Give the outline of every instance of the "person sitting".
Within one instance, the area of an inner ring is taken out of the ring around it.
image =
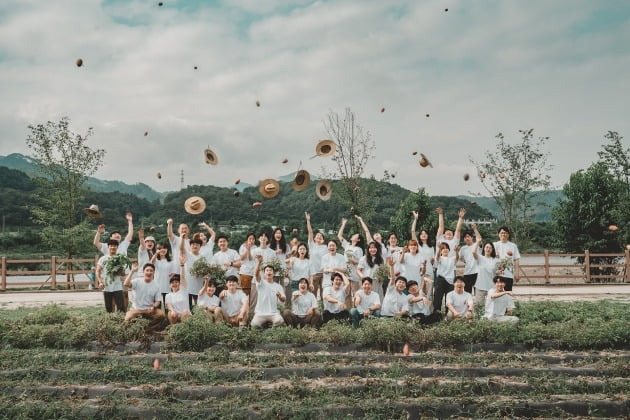
[[[448,309],[447,320],[451,321],[455,319],[465,319],[472,323],[474,304],[472,295],[464,290],[465,284],[463,276],[456,276],[454,282],[454,290],[448,293],[446,297],[446,305]]]
[[[519,323],[519,318],[512,315],[513,311],[515,307],[513,298],[514,294],[512,291],[505,291],[505,279],[500,276],[495,276],[493,280],[495,287],[489,291],[486,298],[484,318],[494,321]]]
[[[185,254],[181,254],[179,257],[180,261],[180,274],[173,274],[169,281],[171,289],[171,292],[166,295],[165,299],[167,311],[167,317],[171,325],[182,321],[191,316],[188,294],[187,288],[185,264],[186,260]]]
[[[395,260],[391,257],[387,257],[387,263],[390,267],[390,280],[388,285],[380,312],[382,317],[392,317],[401,318],[409,316],[409,304],[407,295],[404,294],[404,291],[407,286],[407,279],[402,276],[395,277]]]
[[[254,273],[255,285],[257,293],[257,300],[254,315],[251,321],[251,326],[261,328],[270,321],[273,327],[277,326],[284,325],[284,320],[278,309],[278,301],[285,302],[286,298],[284,292],[284,288],[279,284],[274,282],[274,266],[267,264],[264,268],[264,279],[261,280],[260,271],[260,266],[263,260],[263,255],[256,255],[257,261]]]
[[[375,292],[372,291],[372,280],[369,276],[362,279],[362,288],[355,293],[354,302],[355,308],[351,308],[349,312],[353,327],[357,328],[361,319],[372,317],[379,317],[381,305],[379,295]]]
[[[220,302],[219,297],[215,295],[216,289],[216,285],[213,280],[206,277],[204,283],[204,285],[198,294],[198,299],[197,303],[200,308],[204,309],[207,317],[211,322],[216,323],[223,322],[224,318],[222,309],[220,307]]]
[[[282,315],[286,324],[295,327],[300,327],[309,326],[315,328],[319,327],[321,323],[321,318],[316,297],[315,295],[308,290],[309,286],[309,281],[305,278],[301,278],[298,282],[298,290],[292,293],[292,302],[291,309],[285,309]]]
[[[350,316],[348,309],[345,304],[346,296],[350,289],[350,282],[346,276],[339,272],[334,272],[331,276],[332,286],[324,288],[324,298],[323,302],[324,306],[323,318],[323,322],[326,323],[334,319],[342,321],[348,321]]]
[[[221,292],[219,296],[221,301],[221,313],[225,321],[232,326],[246,326],[248,320],[249,310],[249,298],[242,290],[238,289],[239,278],[234,275],[231,275],[226,278],[226,289]]]
[[[411,318],[420,322],[421,324],[426,325],[438,322],[440,318],[439,314],[433,311],[432,304],[429,298],[430,294],[429,287],[430,279],[425,278],[420,288],[416,281],[412,280],[407,282],[407,288],[410,294],[407,296],[409,305]]]
[[[134,263],[131,271],[125,279],[124,286],[133,290],[134,294],[134,298],[132,308],[125,314],[125,321],[127,322],[137,317],[141,317],[149,319],[152,321],[148,328],[153,328],[160,324],[165,318],[164,312],[160,309],[161,305],[161,295],[159,285],[153,281],[155,266],[150,263],[146,263],[143,267],[143,278],[138,277],[134,278],[138,270],[138,265]]]

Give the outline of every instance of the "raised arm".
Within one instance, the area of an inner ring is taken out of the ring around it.
[[[139,249],[144,250],[146,249],[145,243],[144,230],[145,229],[141,229],[138,231],[139,243]]]
[[[254,270],[254,278],[256,282],[260,282],[260,267],[263,260],[262,254],[261,256],[260,254],[256,256],[256,264]]]
[[[101,234],[104,233],[105,229],[105,225],[104,224],[100,224],[97,228],[93,241],[93,246],[94,244],[95,248],[101,251],[101,247],[100,238]]]
[[[420,244],[417,237],[416,230],[418,218],[419,217],[418,212],[414,210],[412,213],[413,219],[411,229],[411,239],[414,240]]]
[[[138,264],[134,262],[132,266],[131,270],[126,277],[124,282],[124,286],[127,288],[131,288],[132,286],[132,279],[137,272],[138,270]]]
[[[476,236],[477,240],[476,241],[473,245],[473,250],[472,254],[476,261],[477,259],[478,261],[478,251],[481,244],[481,238],[480,236]]]
[[[185,255],[186,254],[186,250],[185,246],[186,244],[186,240],[187,234],[185,233],[181,235],[180,248],[180,255],[183,254]]]
[[[346,218],[342,218],[341,226],[340,226],[337,237],[338,237],[339,242],[342,243],[344,240],[343,233],[345,229],[346,223],[347,225],[347,220]]]
[[[169,218],[167,221],[167,236],[170,242],[173,242],[174,240],[173,225],[173,219]]]
[[[466,209],[461,207],[458,213],[458,220],[455,231],[454,236],[455,237],[459,239],[461,234],[461,229],[463,224],[463,220],[466,213]]]
[[[185,268],[186,260],[187,260],[185,252],[181,252],[183,253],[180,253],[180,281],[181,287],[186,288],[187,288],[186,270]]]
[[[215,241],[216,236],[216,232],[208,225],[204,222],[200,222],[199,225],[199,226],[203,228],[209,233],[210,237],[208,238],[208,242],[214,243]]]
[[[389,286],[395,286],[395,262],[393,258],[392,257],[388,257],[387,259],[387,263],[390,267],[390,277]]]
[[[438,228],[436,236],[438,238],[443,235],[444,231],[444,215],[443,210],[441,207],[437,207],[439,208],[436,208],[436,212],[438,215]]]
[[[476,242],[481,243],[483,239],[478,229],[478,227],[476,223],[473,223],[472,222],[471,227],[473,230],[475,237]]]
[[[308,243],[312,243],[314,239],[314,237],[311,223],[310,219],[310,215],[308,212],[304,212],[305,216],[307,228],[308,236]]]
[[[359,215],[355,215],[355,216],[359,222],[364,232],[366,239],[368,243],[373,242],[373,238],[366,224],[363,220]]]
[[[133,217],[131,212],[127,212],[126,214],[126,218],[128,225],[128,231],[125,240],[130,243],[133,237]]]

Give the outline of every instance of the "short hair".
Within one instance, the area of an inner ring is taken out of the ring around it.
[[[406,277],[402,276],[399,276],[396,278],[396,282],[401,281],[403,281],[404,282],[406,287],[407,287],[407,281]]]
[[[415,240],[412,239],[408,241],[407,246],[409,246],[413,245],[418,246],[418,242]]]
[[[500,282],[505,283],[505,279],[504,281],[503,277],[499,276],[495,276],[494,278],[493,276],[493,283],[496,283],[500,281]]]
[[[458,281],[464,282],[465,284],[464,277],[460,275],[459,275],[457,276],[456,276],[453,283],[457,282]]]
[[[143,268],[143,272],[147,267],[152,267],[155,271],[155,265],[153,263],[147,262],[149,263],[144,264]]]
[[[238,282],[238,278],[232,274],[225,279],[226,283],[233,282],[239,283]]]
[[[120,231],[119,230],[115,230],[111,232],[110,233],[110,237],[115,234],[117,234],[122,235]]]
[[[180,275],[178,274],[172,274],[174,275],[170,278],[169,283],[171,283],[175,281],[180,282]]]
[[[216,289],[216,284],[214,280],[210,279],[207,283],[207,287],[215,287]]]
[[[247,239],[251,236],[255,238],[253,239],[256,240],[256,234],[255,236],[254,232],[248,232],[246,236],[246,240]]]
[[[112,245],[119,246],[119,241],[114,239],[110,239],[107,241],[107,245],[110,246]]]
[[[502,229],[503,230],[509,235],[511,234],[509,228],[506,226],[501,226],[497,231],[497,233],[500,233]]]
[[[197,238],[194,238],[190,240],[190,244],[196,244],[202,246],[203,246],[203,243],[201,239]]]
[[[470,236],[472,239],[473,235],[470,231],[465,231],[463,235],[461,236],[463,237]]]
[[[331,282],[335,280],[334,279],[338,277],[339,278],[343,281],[344,279],[343,275],[341,273],[337,272],[333,272],[331,275]]]
[[[219,240],[224,239],[229,242],[229,240],[227,236],[222,234],[217,237],[217,244]]]
[[[267,270],[265,269],[270,268],[275,271],[275,267],[274,266],[270,264],[266,264],[263,269],[263,270]]]
[[[410,289],[413,285],[418,286],[418,282],[414,280],[409,280],[407,283],[407,289]]]
[[[305,278],[300,278],[298,281],[298,285],[304,282],[305,283],[308,285],[308,280]]]
[[[445,248],[450,251],[450,247],[448,243],[444,242],[441,242],[439,248],[440,246],[440,250],[444,248]]]
[[[335,247],[339,247],[340,245],[336,239],[331,239],[327,241],[327,245],[328,245],[332,242],[337,246]]]
[[[361,280],[361,284],[365,283],[366,281],[370,283],[372,286],[373,282],[373,279],[370,277],[365,277]]]

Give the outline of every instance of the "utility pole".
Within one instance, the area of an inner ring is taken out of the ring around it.
[[[180,170],[180,190],[184,188],[184,169]]]

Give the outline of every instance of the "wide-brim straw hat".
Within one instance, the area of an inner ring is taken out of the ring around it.
[[[98,206],[94,204],[92,204],[87,208],[83,209],[83,213],[87,215],[88,217],[93,218],[99,219],[103,217],[100,211]]]
[[[204,150],[204,152],[205,162],[212,165],[216,165],[218,163],[218,159],[217,155],[210,149],[208,148]]]
[[[326,201],[330,199],[332,194],[332,186],[330,182],[326,180],[320,180],[316,185],[316,193],[319,198],[324,201]]]
[[[419,164],[421,167],[425,167],[429,166],[429,167],[433,168],[433,166],[431,162],[429,160],[424,154],[420,153],[421,157],[420,161],[419,159]]]
[[[325,157],[330,156],[334,154],[336,150],[336,145],[334,141],[329,139],[325,139],[327,140],[322,140],[317,144],[316,149],[316,155],[321,157]]]
[[[184,204],[185,209],[187,213],[195,215],[202,213],[206,208],[206,204],[204,199],[198,196],[192,196],[187,199]]]
[[[265,179],[259,182],[259,191],[262,196],[266,198],[272,198],[279,194],[280,188],[279,182],[274,179]]]
[[[297,172],[292,183],[292,188],[296,191],[302,191],[307,188],[310,182],[310,175],[308,171],[302,169]]]

